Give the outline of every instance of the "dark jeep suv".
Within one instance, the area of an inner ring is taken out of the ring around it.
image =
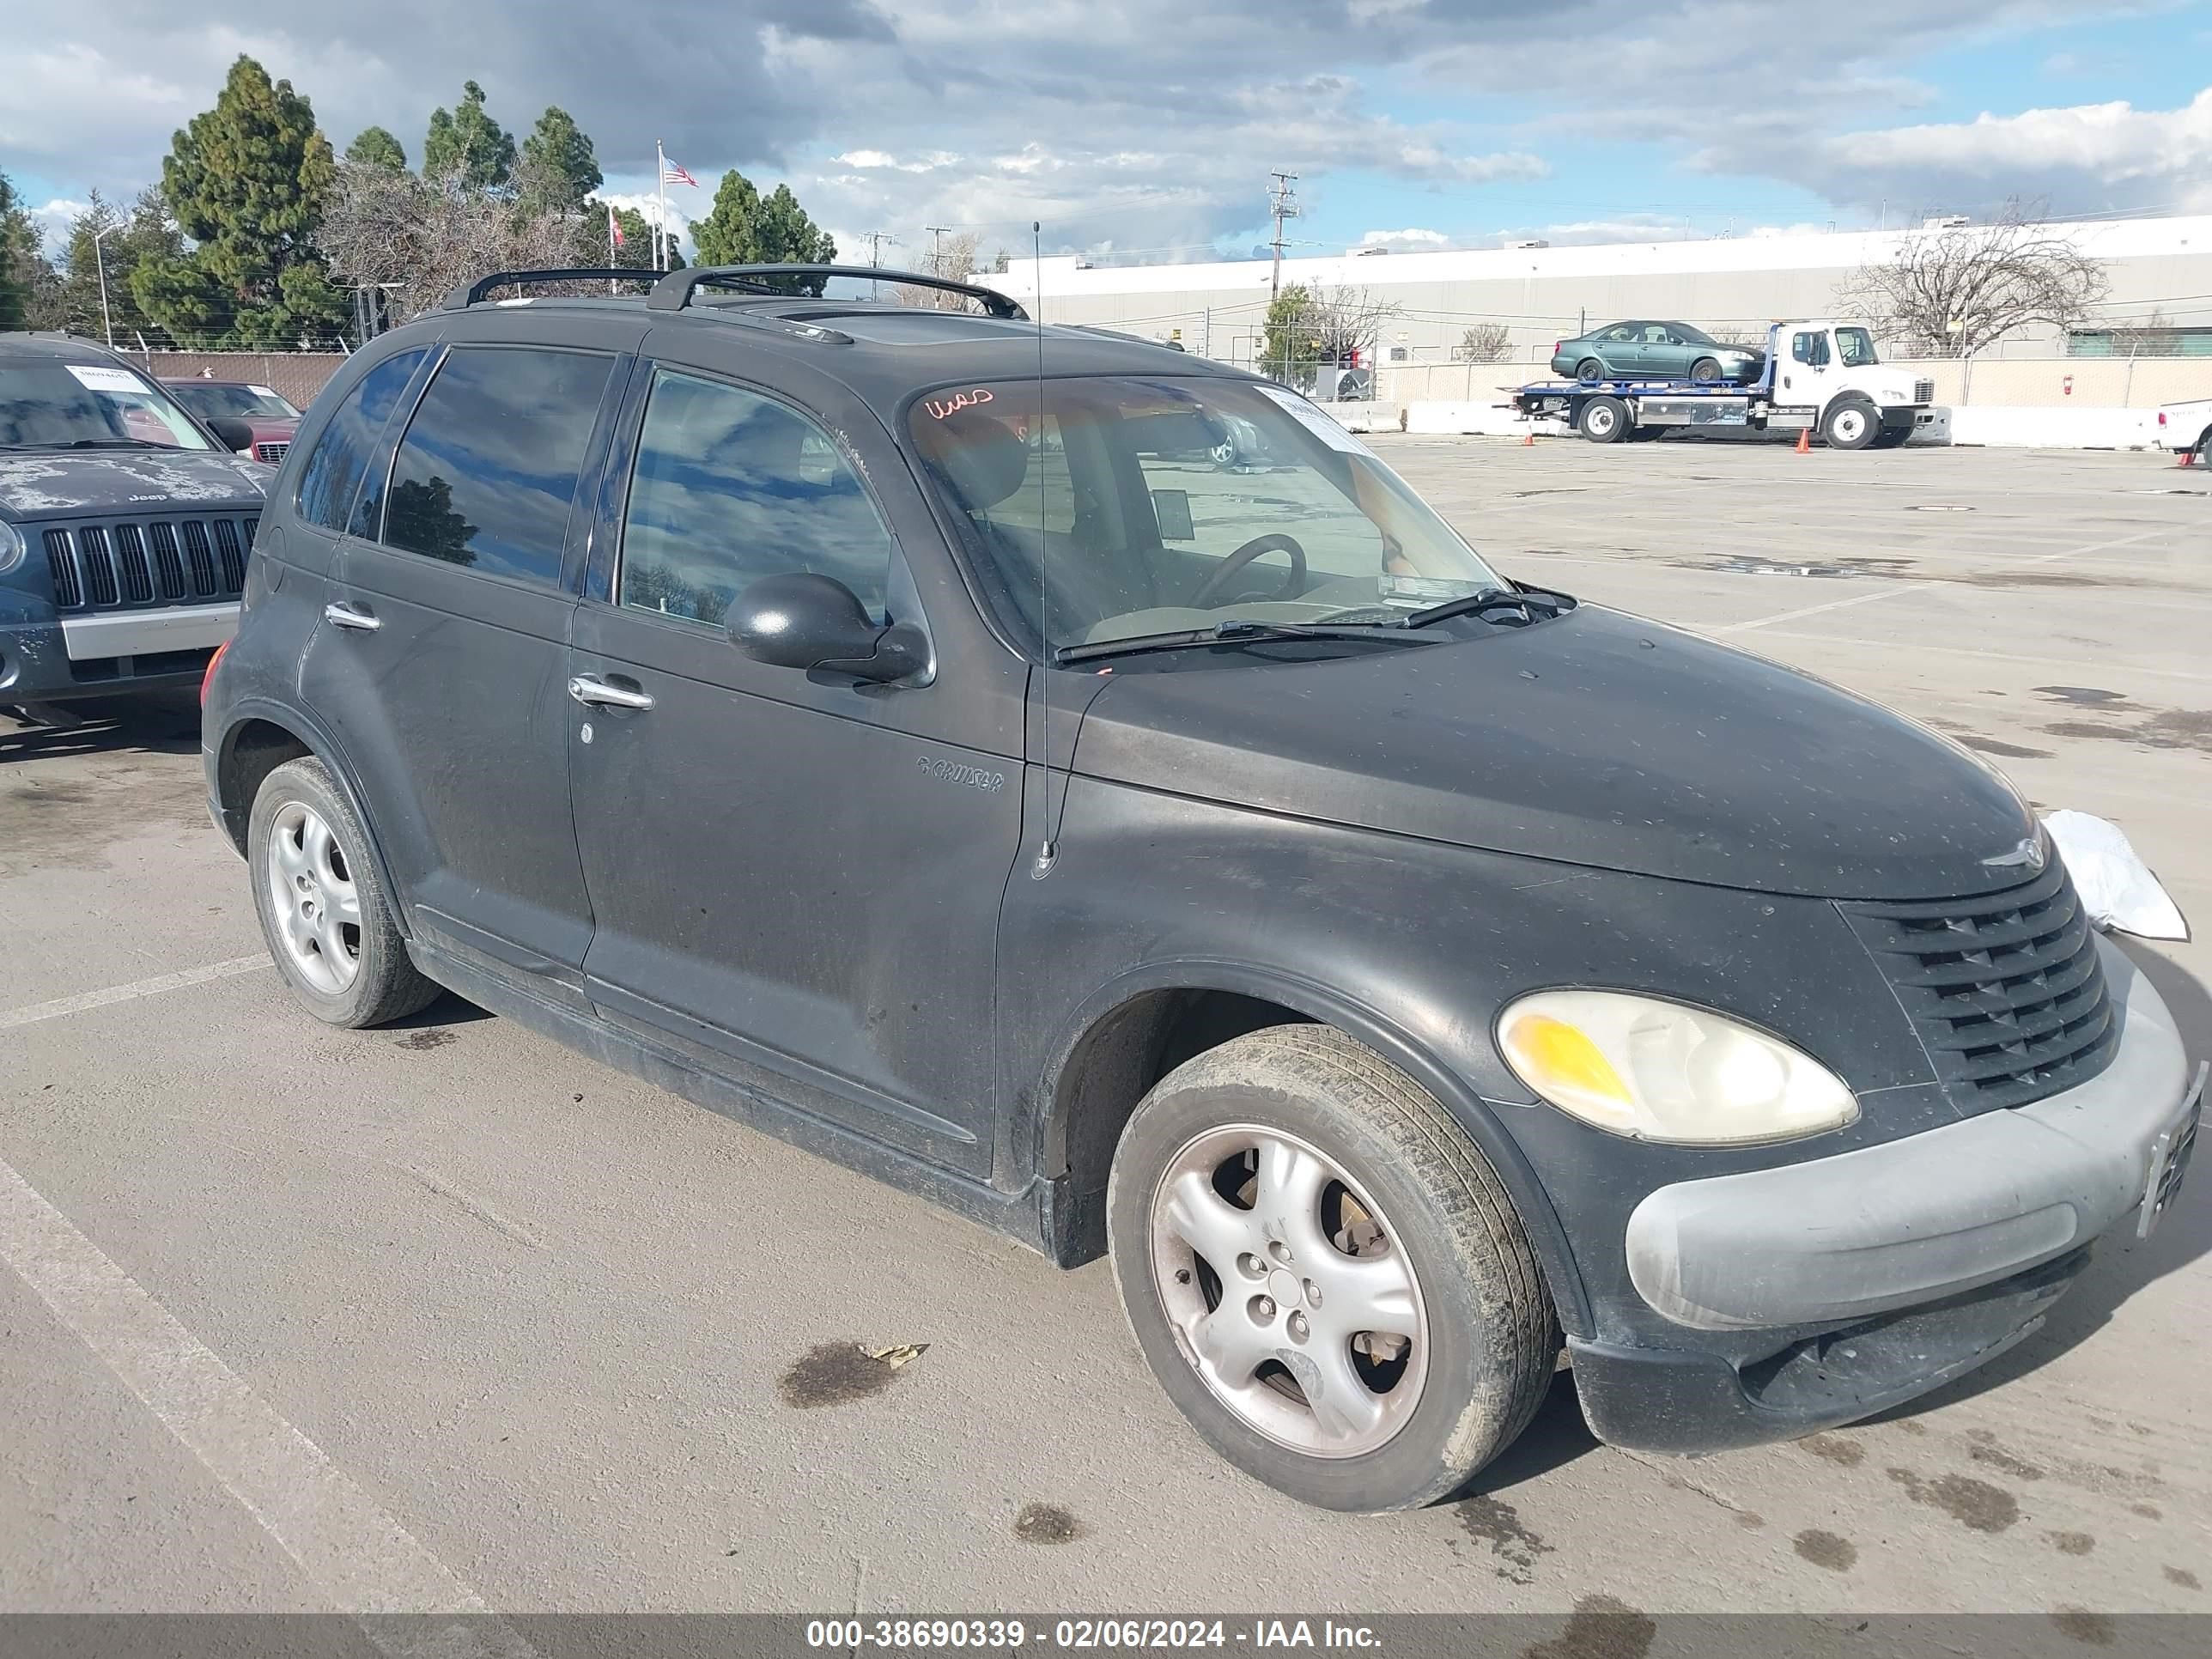
[[[270,470],[232,454],[251,439],[244,426],[220,419],[203,423],[120,355],[64,334],[0,333],[0,702],[40,718],[69,720],[70,706],[120,693],[191,687],[201,680],[214,648],[231,635]]]
[[[1004,296],[957,286],[985,315],[778,291],[854,274],[817,266],[678,271],[636,299],[485,296],[527,276],[493,277],[358,353],[315,404],[272,492],[236,641],[210,676],[204,745],[214,816],[242,854],[275,961],[311,1012],[357,1028],[417,1010],[443,987],[707,1104],[932,1197],[1073,1266],[1109,1250],[1133,1334],[1173,1400],[1218,1451],[1291,1494],[1346,1510],[1407,1507],[1450,1493],[1530,1421],[1565,1350],[1594,1429],[1624,1446],[1692,1452],[1794,1436],[1886,1408],[1988,1360],[2033,1328],[2106,1229],[2148,1227],[2174,1193],[2197,1100],[2174,1021],[2130,959],[2097,938],[2036,820],[2008,783],[1957,745],[1803,674],[1500,574],[1326,414],[1250,374],[1097,331],[1036,325]],[[1209,452],[1230,422],[1256,432],[1270,465],[1224,471]]]

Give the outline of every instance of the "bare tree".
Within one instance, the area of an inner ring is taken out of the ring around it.
[[[1498,362],[1506,361],[1511,354],[1510,328],[1504,323],[1491,322],[1469,326],[1464,330],[1461,341],[1452,350],[1452,361],[1466,362]]]
[[[542,198],[520,176],[508,187],[488,189],[470,182],[459,168],[431,179],[391,168],[341,163],[318,236],[335,277],[345,283],[386,288],[394,317],[409,318],[434,307],[457,285],[498,270],[549,269],[596,263],[604,258],[605,221],[531,206]]]
[[[2161,308],[2154,308],[2146,318],[2132,322],[2115,324],[2105,331],[2111,355],[2122,357],[2179,356],[2179,332]]]
[[[1890,262],[1862,267],[1838,288],[1838,305],[1874,324],[1878,332],[1915,351],[1965,356],[2033,325],[2064,329],[2081,321],[2110,290],[2103,264],[2082,252],[2069,237],[2052,232],[2036,210],[2014,201],[1994,221],[1984,225],[1934,223],[1902,237]]]
[[[965,281],[975,268],[979,246],[978,234],[969,230],[933,240],[930,248],[916,264],[922,272],[947,280]],[[951,310],[972,309],[975,303],[963,295],[914,284],[900,284],[893,292],[901,305]]]
[[[1320,362],[1348,364],[1356,352],[1364,362],[1371,362],[1383,323],[1401,315],[1403,307],[1399,302],[1380,300],[1368,288],[1314,289],[1306,317],[1319,346]]]

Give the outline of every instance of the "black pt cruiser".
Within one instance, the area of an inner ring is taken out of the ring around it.
[[[2007,781],[1950,742],[1809,676],[1500,574],[1325,414],[1252,375],[1100,331],[1036,325],[1003,295],[940,283],[968,312],[824,296],[837,268],[744,267],[674,273],[640,299],[530,292],[531,273],[490,277],[357,354],[310,411],[262,519],[240,634],[207,684],[205,763],[215,818],[241,854],[274,959],[313,1014],[359,1028],[416,1011],[444,987],[594,1055],[1007,1231],[1071,1267],[1108,1252],[1137,1343],[1199,1435],[1247,1472],[1316,1504],[1385,1510],[1451,1493],[1528,1424],[1565,1350],[1590,1425],[1620,1445],[1684,1453],[1796,1437],[1885,1408],[1984,1363],[2033,1329],[2106,1231],[2148,1227],[2180,1179],[2202,1089],[2160,996],[2091,927],[2047,838]]]

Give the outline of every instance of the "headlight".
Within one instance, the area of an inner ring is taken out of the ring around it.
[[[27,550],[27,544],[20,531],[10,523],[0,520],[0,575],[14,571],[22,562]]]
[[[1857,1119],[1857,1103],[1848,1087],[1824,1066],[1786,1043],[1717,1013],[1644,996],[1602,991],[1556,991],[1530,994],[1508,1006],[1499,1021],[1500,1046],[1511,1068],[1532,1091],[1570,1115],[1609,1133],[1656,1141],[1699,1145],[1739,1145],[1789,1139],[1844,1126]]]

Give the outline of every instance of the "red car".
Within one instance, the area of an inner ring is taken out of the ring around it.
[[[243,421],[253,430],[252,457],[271,465],[283,460],[301,419],[301,411],[268,386],[197,378],[179,378],[161,382],[177,399],[203,422],[220,416]]]

